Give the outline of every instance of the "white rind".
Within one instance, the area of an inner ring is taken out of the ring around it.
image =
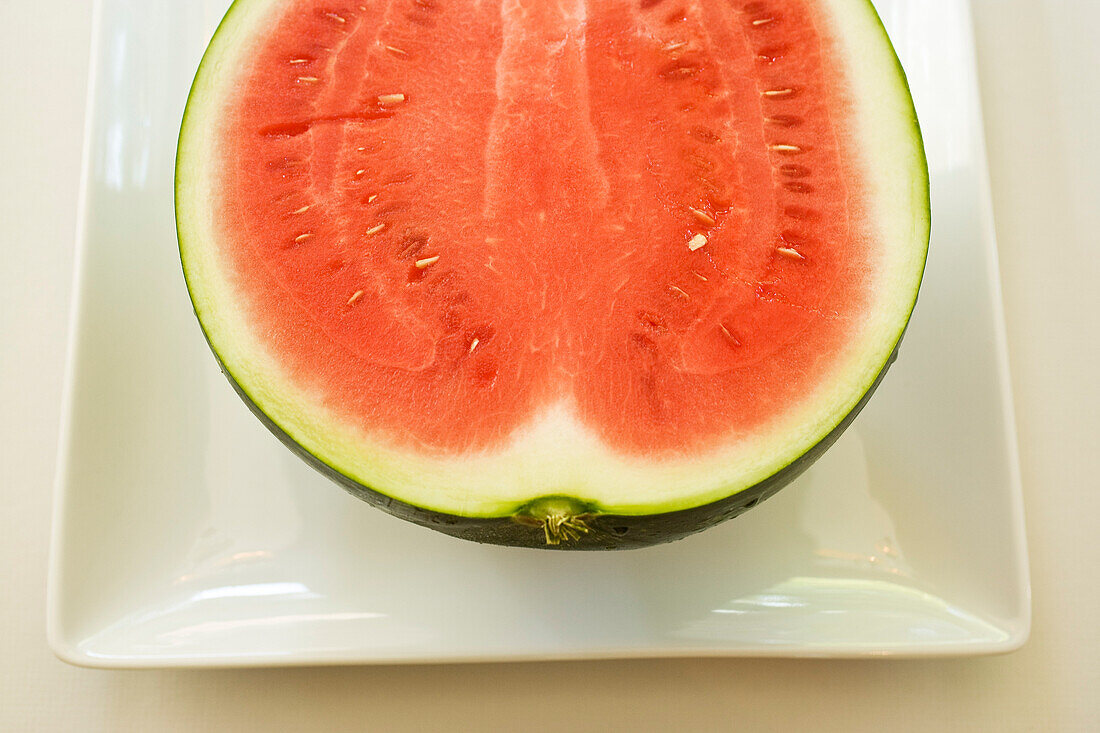
[[[236,80],[233,70],[244,69],[251,34],[266,25],[286,0],[238,0],[227,14],[203,60],[188,103],[177,156],[177,224],[184,269],[195,308],[209,340],[226,370],[264,413],[303,448],[340,473],[407,504],[461,516],[507,516],[536,497],[559,494],[577,497],[611,513],[642,514],[677,510],[710,503],[749,488],[793,462],[832,431],[857,404],[886,365],[908,321],[923,270],[929,228],[927,174],[920,136],[904,77],[875,12],[866,0],[819,0],[835,21],[826,31],[835,37],[848,62],[849,97],[856,102],[857,133],[868,189],[863,193],[884,254],[869,321],[820,390],[769,427],[701,456],[651,460],[614,454],[577,420],[567,401],[538,416],[501,451],[438,458],[395,447],[330,413],[319,398],[285,376],[252,328],[237,300],[229,268],[219,261],[218,229],[214,220],[217,155],[211,150],[222,105],[230,99]]]

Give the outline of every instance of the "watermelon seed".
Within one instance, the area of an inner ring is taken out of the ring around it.
[[[810,174],[810,170],[804,166],[797,164],[789,163],[791,164],[785,164],[778,167],[779,172],[786,176],[793,178],[802,178],[807,176]]]
[[[371,203],[372,202],[378,198],[378,194],[373,194],[367,197],[367,203]]]
[[[783,183],[783,187],[787,190],[796,193],[811,193],[814,191],[814,187],[807,183],[800,181],[788,181]]]
[[[378,98],[378,102],[385,107],[398,105],[404,103],[406,99],[404,94],[400,93],[390,94],[380,95]]]
[[[382,231],[385,227],[385,223],[380,223],[368,229],[366,232],[367,235],[373,235],[378,233]]]
[[[409,235],[404,238],[402,247],[398,255],[401,258],[414,258],[424,248],[428,241],[427,237],[420,235]]]
[[[741,342],[731,333],[725,325],[719,323],[719,328],[722,332],[730,341],[734,346],[741,346]]]
[[[766,90],[761,93],[765,96],[774,98],[777,97],[787,97],[794,94],[794,89],[790,88],[783,88],[781,89],[776,89]]]
[[[659,333],[667,332],[667,326],[661,318],[646,311],[642,311],[638,313],[638,317],[642,324],[649,330]]]
[[[358,290],[351,296],[347,302],[347,306],[352,306],[363,296],[364,292],[363,290]]]
[[[710,172],[715,168],[715,164],[707,158],[696,154],[691,154],[687,156],[687,160],[697,169],[704,172]]]
[[[807,259],[803,255],[793,248],[787,247],[779,247],[775,249],[779,254],[792,259],[803,260]]]
[[[795,219],[802,220],[809,220],[817,218],[818,214],[816,210],[800,206],[795,206],[786,206],[783,212],[785,216]]]
[[[314,233],[304,233],[297,236],[294,241],[297,243],[304,241],[312,237]]]
[[[312,84],[317,82],[320,80],[316,77],[310,76],[304,76],[296,78],[298,82],[308,84]]]
[[[708,278],[703,275],[699,272],[693,271],[693,274],[699,279],[703,281],[708,281]]]
[[[386,45],[385,48],[392,53],[396,55],[403,56],[408,56],[407,52],[399,48],[392,46]]]
[[[472,341],[469,348],[469,353],[472,353],[477,347],[480,342],[479,338],[475,337]]]
[[[365,174],[366,170],[364,169],[360,169],[355,172],[355,177],[360,177]]]
[[[802,152],[802,148],[794,145],[786,144],[774,144],[769,146],[771,150],[781,153],[790,154]]]
[[[707,244],[707,237],[701,234],[697,234],[692,237],[688,244],[688,247],[690,251],[698,250]]]
[[[701,142],[705,144],[715,144],[721,142],[721,137],[714,131],[702,126],[696,126],[689,130],[689,135]]]
[[[699,66],[690,62],[683,60],[678,60],[669,63],[664,66],[658,71],[658,75],[663,78],[672,80],[679,79],[684,79],[696,75],[700,70]]]
[[[331,12],[325,13],[327,18],[328,17],[340,23],[346,23],[346,19],[338,14]]]
[[[439,255],[433,256],[421,259],[415,261],[415,267],[418,269],[423,269],[435,263],[440,259]]]
[[[771,17],[766,18],[758,19],[752,21],[751,24],[758,27],[768,24],[774,21],[775,19]]]
[[[630,339],[633,345],[643,350],[644,351],[653,352],[657,349],[657,344],[650,337],[645,334],[639,333],[630,333]]]
[[[769,124],[787,128],[799,126],[803,121],[800,117],[789,115],[776,115],[765,118],[765,121]]]
[[[294,214],[301,214],[306,212],[310,207],[310,205],[306,205],[292,212]]]
[[[787,49],[785,46],[768,46],[770,47],[762,48],[757,50],[756,59],[769,63],[773,63],[782,57],[786,53]]]
[[[675,285],[670,285],[669,289],[676,294],[686,300],[690,300],[690,297],[687,292]]]
[[[702,210],[692,207],[688,207],[697,220],[707,226],[714,226],[717,222],[709,214]]]
[[[780,234],[780,239],[786,244],[792,246],[801,246],[807,244],[808,240],[806,236],[795,230],[791,229],[784,229]]]
[[[310,60],[305,58],[295,58],[289,60],[289,63],[293,65],[297,65],[309,63]]]
[[[689,42],[683,41],[679,41],[668,44],[662,49],[667,52],[672,52],[678,50],[687,46]]]

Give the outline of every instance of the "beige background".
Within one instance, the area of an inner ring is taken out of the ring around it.
[[[49,511],[68,311],[91,0],[0,0],[0,518],[0,731],[417,730],[649,730],[1100,731],[1100,545],[1097,518],[1100,513],[1100,327],[1091,308],[1100,308],[1100,176],[1100,3],[1096,0],[974,0],[978,52],[1003,275],[1032,561],[1035,624],[1032,639],[1020,652],[1001,657],[963,660],[869,662],[704,660],[187,672],[104,672],[71,668],[53,658],[44,641],[44,602]]]

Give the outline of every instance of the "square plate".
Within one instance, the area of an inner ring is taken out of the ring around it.
[[[184,99],[200,54],[226,6],[225,0],[101,0],[95,19],[71,343],[59,460],[48,614],[51,645],[66,661],[93,666],[252,665],[711,655],[832,656],[968,654],[1012,650],[1028,636],[1030,609],[1022,509],[969,8],[962,0],[880,0],[879,7],[907,69],[925,132],[932,176],[934,229],[926,282],[899,361],[863,414],[835,447],[794,485],[740,519],[671,545],[623,553],[551,553],[474,545],[404,523],[349,497],[285,450],[245,409],[217,369],[192,314],[177,258],[173,218],[173,158]]]

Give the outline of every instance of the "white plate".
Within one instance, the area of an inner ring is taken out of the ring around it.
[[[1029,587],[994,241],[968,7],[957,0],[880,0],[880,9],[910,76],[926,136],[933,183],[933,240],[925,286],[899,360],[866,410],[836,446],[798,482],[741,518],[672,545],[624,553],[553,553],[474,545],[401,522],[346,495],[282,447],[243,406],[215,366],[191,311],[176,252],[172,195],[173,154],[187,88],[206,42],[225,7],[225,0],[101,0],[95,24],[72,335],[59,470],[48,612],[51,645],[68,662],[98,666],[236,665],[694,655],[834,656],[968,654],[1009,650],[1023,643],[1029,630]]]

